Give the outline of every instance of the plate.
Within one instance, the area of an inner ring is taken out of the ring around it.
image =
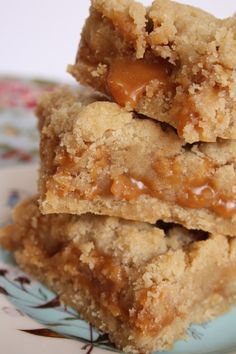
[[[20,354],[32,354],[32,348],[34,354],[63,354],[67,353],[74,354],[94,354],[111,353],[116,351],[106,335],[97,331],[86,322],[81,319],[79,313],[72,309],[64,306],[60,303],[56,295],[24,273],[17,267],[12,256],[0,248],[0,343],[4,354],[17,354],[20,348]],[[236,354],[236,306],[227,314],[211,322],[198,326],[191,326],[188,331],[189,339],[185,341],[178,341],[172,351],[164,352],[168,354]],[[37,165],[19,165],[15,167],[5,167],[0,170],[0,222],[1,226],[9,222],[11,217],[11,210],[18,201],[36,193]]]

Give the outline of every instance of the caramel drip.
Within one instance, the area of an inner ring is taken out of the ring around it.
[[[175,158],[159,158],[157,162],[153,164],[154,169],[157,175],[156,178],[158,177],[164,180],[169,184],[173,186],[181,184],[182,180],[182,170],[181,166]]]
[[[107,174],[105,174],[101,176],[98,176],[96,180],[95,179],[91,190],[90,197],[89,199],[93,200],[94,198],[98,196],[109,197],[111,194],[112,181],[109,175]]]
[[[170,112],[173,121],[176,122],[176,126],[178,133],[179,136],[182,137],[184,136],[185,128],[189,125],[191,125],[195,131],[197,131],[199,135],[199,137],[202,137],[202,129],[199,125],[200,121],[200,115],[197,108],[195,103],[191,97],[187,94],[182,94],[180,97],[176,96],[173,102],[172,108]]]
[[[57,168],[57,173],[61,173],[70,172],[74,170],[76,165],[73,159],[69,154],[68,152],[64,151],[58,155],[58,158],[56,162],[58,167]]]
[[[136,301],[136,307],[135,311],[131,314],[131,322],[134,326],[142,331],[156,332],[171,324],[176,317],[181,315],[180,314],[175,307],[172,302],[170,303],[169,299],[167,299],[166,295],[161,292],[158,295],[159,302],[165,307],[164,316],[157,322],[151,313],[147,311],[148,306],[148,302],[150,299],[149,295],[152,293],[156,294],[158,291],[156,286],[150,286],[152,287],[140,289],[136,291],[135,295]]]
[[[129,201],[137,198],[141,195],[145,194],[149,194],[149,190],[147,186],[145,185],[143,181],[139,180],[136,179],[127,175],[120,175],[114,179],[111,188],[111,193],[118,199],[123,199]]]
[[[146,332],[155,333],[160,331],[164,328],[171,324],[178,315],[178,313],[174,307],[173,305],[172,308],[168,309],[167,307],[165,316],[158,322],[156,322],[156,320],[152,314],[144,309],[145,310],[135,312],[135,313],[132,317],[132,321],[130,321],[136,328],[142,332]]]
[[[106,166],[109,166],[110,162],[110,158],[109,154],[106,150],[102,148],[98,148],[96,152],[95,161],[90,173],[92,181],[91,198],[92,199],[97,196],[101,195],[105,197],[110,196],[111,190],[112,181],[109,175],[104,170]]]
[[[61,198],[65,197],[67,195],[73,191],[74,191],[71,187],[71,186],[68,182],[67,178],[71,176],[68,175],[67,177],[66,173],[63,174],[61,173],[49,178],[46,183],[47,195],[49,197],[51,193],[52,193],[56,195]]]
[[[213,180],[210,174],[211,169],[209,167],[212,165],[207,160],[205,161],[206,177],[200,178],[192,178],[188,177],[183,174],[179,163],[174,158],[160,159],[160,163],[156,164],[155,168],[156,172],[154,184],[152,180],[153,176],[144,178],[139,178],[127,175],[120,175],[115,178],[111,187],[111,194],[117,199],[130,201],[135,199],[142,195],[146,195],[166,201],[176,203],[183,207],[196,209],[203,208],[208,208],[224,218],[232,217],[236,212],[236,201],[232,197],[228,197],[218,192],[214,185]],[[172,187],[175,192],[172,197],[167,196],[169,195],[158,188],[158,179],[164,180],[168,183],[168,188]]]
[[[181,206],[191,208],[210,208],[214,205],[217,193],[211,185],[211,180],[205,179],[202,180],[194,179],[190,181],[186,181],[182,192],[178,194],[177,199],[177,203]]]
[[[120,295],[125,287],[127,280],[126,274],[119,264],[116,265],[112,257],[98,252],[99,251],[92,251],[88,256],[88,260],[80,261],[81,251],[76,247],[70,247],[70,252],[68,249],[65,256],[65,263],[67,267],[67,271],[73,271],[73,276],[76,276],[80,285],[88,290],[96,301],[105,309],[112,313],[113,316],[117,317],[121,316],[127,318],[128,314],[128,308]],[[86,263],[90,261],[93,265],[93,269]]]
[[[213,211],[217,214],[224,218],[229,218],[233,216],[236,212],[236,200],[233,199],[233,197],[228,197],[218,192],[215,188],[212,179],[207,178],[201,181],[195,180],[190,181],[186,186],[181,196],[177,197],[177,203],[181,206],[191,208],[207,208]]]
[[[186,126],[190,124],[194,127],[194,129],[201,133],[201,130],[199,126],[199,114],[197,111],[195,105],[191,101],[190,99],[182,103],[183,106],[178,110],[178,112],[174,118],[177,122],[177,126],[178,134],[181,138],[184,134],[184,131]]]
[[[126,294],[126,289],[128,282],[128,278],[126,273],[119,263],[114,262],[114,257],[103,254],[96,250],[92,251],[88,256],[88,259],[81,262],[81,251],[76,247],[71,247],[65,252],[64,262],[68,273],[72,272],[73,276],[78,280],[78,284],[87,290],[103,309],[110,312],[115,317],[122,318],[126,321],[131,323],[133,327],[142,332],[144,330],[157,331],[158,327],[155,323],[155,318],[147,311],[143,311],[141,316],[139,316],[138,321],[134,321],[135,318],[131,315],[129,310],[135,306],[140,311],[145,305],[139,297],[135,298],[135,293],[130,293],[128,297]],[[61,261],[62,257],[60,255],[60,266],[62,266],[65,270]],[[92,268],[88,265],[93,264]]]
[[[226,218],[231,217],[236,213],[236,200],[233,196],[231,197],[225,196],[216,189],[212,175],[214,166],[207,160],[204,161],[204,168],[201,172],[202,177],[189,177],[184,175],[182,171],[181,166],[176,159],[170,158],[161,160],[155,165],[155,169],[160,178],[165,179],[170,187],[172,186],[176,191],[175,195],[174,202],[183,207],[198,209],[201,208],[207,208],[215,212],[222,217]],[[159,194],[159,198],[166,200],[165,194]]]
[[[55,162],[56,166],[56,171],[54,175],[47,180],[46,184],[46,188],[49,193],[48,196],[52,191],[52,193],[57,195],[60,197],[64,197],[69,193],[74,191],[74,189],[70,183],[69,182],[73,177],[76,166],[76,165],[72,157],[64,150],[62,150],[60,154],[59,153]]]
[[[227,198],[224,196],[219,196],[217,199],[216,203],[213,205],[212,209],[218,214],[225,218],[229,218],[236,214],[236,200],[231,199]]]
[[[214,182],[214,165],[207,159],[203,160],[198,170],[191,175],[186,171],[184,172],[183,167],[177,157],[164,158],[159,157],[146,176],[139,176],[127,173],[111,177],[109,171],[106,167],[111,164],[110,155],[103,149],[98,149],[94,163],[94,167],[91,170],[91,190],[80,191],[73,185],[73,174],[74,162],[67,154],[63,154],[58,160],[60,164],[57,168],[57,173],[47,181],[46,186],[48,193],[52,192],[60,197],[64,197],[71,192],[78,192],[81,198],[92,200],[100,196],[105,197],[113,197],[117,200],[131,201],[136,199],[143,195],[147,195],[168,202],[177,204],[182,207],[195,209],[206,208],[214,212],[224,218],[229,218],[236,214],[236,195],[228,196],[218,190]]]
[[[156,62],[149,62],[143,59],[137,60],[131,60],[127,58],[116,60],[110,65],[109,73],[107,79],[107,86],[108,90],[113,97],[116,102],[122,106],[126,106],[128,104],[133,108],[135,108],[137,104],[138,99],[144,94],[147,86],[154,80],[158,82],[161,87],[168,89],[170,85],[169,80],[169,72],[170,68],[167,62],[162,61]]]
[[[113,316],[118,316],[127,314],[127,309],[126,311],[123,304],[119,299],[119,293],[121,293],[125,286],[125,282],[126,276],[119,265],[114,264],[112,257],[106,256],[94,251],[91,256],[95,259],[95,266],[93,272],[96,276],[96,278],[101,287],[100,292],[106,295],[103,298],[103,303],[108,310],[112,312]]]
[[[200,138],[204,138],[203,135],[203,130],[199,123],[200,123],[201,114],[198,109],[197,104],[192,97],[187,94],[175,98],[172,108],[171,115],[173,119],[177,124],[178,136],[184,136],[184,131],[186,126],[191,125],[198,133]],[[198,95],[198,100],[203,101],[205,106],[216,107],[219,99],[218,94],[218,90],[216,86],[211,88],[205,88],[200,92],[195,94]],[[223,113],[219,111],[220,112],[216,112],[216,118],[221,125],[224,121],[224,117]]]

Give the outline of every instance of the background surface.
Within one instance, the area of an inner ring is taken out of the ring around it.
[[[8,1],[0,0],[0,75],[5,74],[12,74],[43,77],[47,78],[58,79],[65,81],[73,81],[66,72],[66,67],[68,63],[73,63],[78,43],[81,30],[84,20],[88,14],[89,0],[6,0]],[[182,0],[182,2],[199,6],[207,10],[213,10],[214,14],[220,17],[226,17],[236,12],[236,4],[235,0]],[[147,5],[151,3],[151,0],[143,0],[142,2]]]

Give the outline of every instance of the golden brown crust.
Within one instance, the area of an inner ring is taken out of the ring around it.
[[[199,229],[234,236],[236,232],[236,207],[235,203],[236,167],[236,141],[223,141],[212,144],[185,145],[171,129],[162,129],[159,123],[146,119],[142,119],[124,110],[114,103],[96,101],[87,105],[81,104],[75,93],[63,89],[45,97],[38,108],[38,118],[44,122],[41,126],[41,163],[40,182],[41,208],[44,213],[65,213],[82,214],[88,212],[99,214],[122,217],[128,219],[155,223],[157,219],[179,223],[190,229]],[[227,175],[227,183],[224,182]]]
[[[187,328],[190,323],[206,321],[227,310],[231,303],[235,301],[236,240],[217,235],[202,239],[195,233],[174,226],[166,232],[147,224],[130,222],[115,218],[86,215],[81,217],[69,215],[41,215],[38,208],[36,197],[19,205],[14,212],[14,223],[11,231],[7,228],[0,230],[0,244],[7,245],[13,251],[20,266],[59,293],[61,299],[79,310],[83,316],[99,328],[107,332],[118,347],[129,353],[148,353],[155,350],[168,349],[174,341],[185,336]]]
[[[135,1],[131,0],[114,0],[110,1],[102,0],[92,0],[92,9],[94,9],[100,14],[110,20],[114,27],[114,28],[118,30],[127,41],[133,43],[136,50],[136,54],[137,58],[142,57],[145,51],[146,42],[145,40],[146,34],[145,29],[146,21],[146,11],[143,5]]]
[[[178,130],[178,134],[190,143],[201,141],[214,142],[217,138],[230,139],[236,139],[236,125],[235,121],[236,105],[236,17],[220,20],[209,14],[199,9],[169,1],[156,0],[146,12],[148,27],[141,21],[143,28],[141,33],[145,32],[142,48],[146,48],[144,55],[137,55],[136,47],[126,40],[120,26],[109,24],[110,19],[103,7],[96,7],[92,5],[91,13],[82,33],[81,44],[75,65],[68,68],[71,74],[83,84],[87,84],[112,96],[112,93],[107,84],[107,77],[115,59],[122,57],[129,61],[142,57],[150,61],[154,62],[161,57],[173,65],[168,79],[174,89],[165,91],[160,90],[160,83],[155,81],[146,83],[146,88],[140,96],[135,107],[136,111],[155,119],[169,123]],[[114,11],[119,7],[119,1],[114,0],[112,4]],[[139,16],[135,12],[135,17],[138,22]],[[127,1],[127,7],[131,2]],[[113,97],[117,102],[117,97]]]

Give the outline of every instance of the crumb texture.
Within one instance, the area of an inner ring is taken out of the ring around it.
[[[169,227],[164,231],[148,224],[131,222],[115,218],[90,215],[79,216],[67,215],[40,215],[36,197],[21,204],[14,210],[13,225],[0,230],[0,244],[14,252],[17,261],[21,267],[42,281],[59,294],[64,302],[78,309],[83,317],[102,330],[109,333],[111,339],[118,347],[128,353],[149,353],[155,350],[163,350],[171,347],[174,341],[185,336],[189,323],[197,323],[208,320],[228,309],[235,299],[236,240],[219,235],[204,235],[178,227]]]
[[[189,143],[200,141],[215,142],[217,138],[230,139],[236,139],[236,125],[235,121],[236,107],[236,16],[221,20],[197,8],[167,0],[156,0],[147,10],[132,1],[122,1],[115,0],[111,2],[97,1],[92,2],[91,11],[82,33],[82,37],[75,64],[69,67],[69,71],[82,83],[93,87],[111,96],[115,101],[150,117],[170,124],[177,129],[179,136]],[[151,77],[147,75],[146,82],[137,82],[138,72],[140,73],[140,59],[143,64],[143,72],[147,71],[146,67],[154,64],[159,65],[159,69],[155,68]],[[116,92],[112,84],[114,71],[115,77],[124,77],[118,86],[122,88],[122,94],[130,90],[130,96],[125,99],[121,100],[121,91]],[[136,73],[131,71],[127,76],[127,65],[139,62],[139,69]],[[123,20],[129,16],[136,25],[131,27]],[[121,57],[127,64],[115,70]],[[160,78],[159,71],[168,66],[165,77]],[[129,33],[128,38],[125,31],[128,27]],[[134,94],[136,98],[134,103],[132,100]],[[135,42],[130,38],[135,37]]]
[[[44,213],[63,213],[83,214],[88,212],[119,217],[127,219],[154,223],[158,220],[179,223],[190,229],[197,229],[234,236],[236,229],[236,175],[235,171],[236,161],[236,142],[232,140],[208,144],[186,145],[172,129],[161,126],[158,122],[140,117],[110,102],[94,100],[87,104],[81,103],[78,96],[65,88],[45,97],[38,108],[39,124],[41,128],[41,166],[40,179],[41,209]],[[227,183],[224,182],[227,175]]]

